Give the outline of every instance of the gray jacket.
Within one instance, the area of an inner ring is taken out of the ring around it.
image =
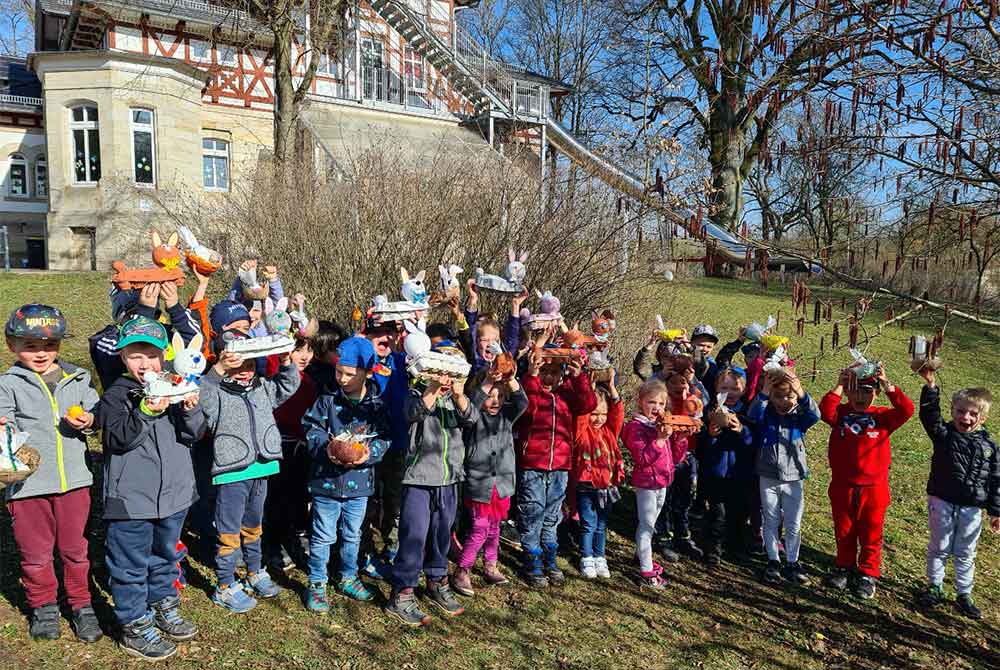
[[[770,404],[769,398],[761,393],[757,393],[746,417],[752,425],[757,449],[756,472],[758,476],[786,482],[808,479],[808,471],[805,447],[805,432],[820,420],[820,413],[816,402],[807,392],[789,413],[782,415],[777,413]]]
[[[477,424],[465,432],[465,473],[464,496],[478,502],[489,503],[495,486],[501,499],[514,495],[516,476],[516,457],[513,440],[513,425],[527,408],[528,398],[520,387],[517,392],[510,395],[496,416],[480,409]],[[470,396],[472,405],[481,408],[486,396],[479,387]]]
[[[6,487],[7,500],[62,493],[91,485],[94,480],[86,462],[87,445],[85,435],[67,425],[63,418],[71,406],[78,405],[88,412],[95,412],[99,399],[88,371],[58,360],[63,376],[53,395],[39,375],[21,366],[14,366],[0,376],[0,416],[6,417],[16,429],[30,434],[27,445],[37,450],[41,457],[38,470],[22,482]],[[0,430],[0,436],[6,449],[5,431]]]
[[[212,476],[242,470],[259,460],[264,461],[282,459],[281,436],[273,415],[274,410],[294,394],[302,381],[296,366],[280,368],[275,378],[268,379],[257,376],[248,388],[236,391],[213,369],[202,378],[200,404],[204,410],[213,445],[213,457]]]
[[[187,509],[198,499],[197,495],[190,447],[201,437],[205,429],[204,415],[199,405],[190,411],[184,411],[180,404],[171,405],[162,415],[150,416],[141,409],[142,385],[129,375],[117,379],[104,393],[98,412],[104,451],[104,519],[116,520],[162,519]]]
[[[479,417],[480,412],[476,404],[470,401],[464,413],[458,410],[450,397],[440,401],[429,411],[424,404],[420,390],[412,389],[406,399],[404,410],[410,428],[410,439],[407,449],[402,484],[407,485],[440,487],[454,484],[463,480],[465,451],[462,431],[474,427]]]

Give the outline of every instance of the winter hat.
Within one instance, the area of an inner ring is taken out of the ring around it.
[[[359,336],[352,336],[341,342],[337,349],[338,357],[338,365],[357,368],[366,370],[370,370],[375,366],[376,358],[374,347],[367,338]]]
[[[64,316],[57,308],[40,304],[25,304],[12,312],[5,326],[5,335],[9,337],[25,338],[41,340],[63,340],[66,336],[66,322]]]
[[[209,319],[212,330],[216,333],[221,333],[228,325],[241,320],[250,321],[250,316],[247,308],[238,302],[230,301],[222,301],[213,306],[210,315]]]

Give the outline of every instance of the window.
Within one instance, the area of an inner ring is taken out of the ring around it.
[[[19,154],[13,154],[9,157],[8,188],[8,192],[11,197],[28,197],[27,169],[27,165],[23,156]]]
[[[35,196],[39,198],[43,198],[47,196],[47,183],[48,179],[47,172],[47,163],[44,158],[40,158],[35,165]]]
[[[203,168],[204,186],[206,190],[225,191],[229,190],[229,143],[223,140],[204,138],[203,143]]]
[[[70,124],[74,154],[74,183],[91,184],[98,182],[101,176],[100,138],[99,133],[98,108],[90,106],[80,106],[72,109]]]
[[[426,87],[424,61],[422,56],[412,47],[406,46],[404,49],[403,61],[404,75],[408,89],[412,91],[421,92],[426,92]]]
[[[130,126],[132,138],[132,152],[134,171],[134,183],[141,185],[155,185],[155,136],[153,123],[154,115],[151,110],[141,109],[130,109]]]
[[[363,38],[361,44],[362,78],[363,98],[372,99],[382,100],[384,96],[383,77],[383,43],[372,38]]]
[[[232,45],[226,44],[217,44],[216,46],[218,61],[220,64],[230,66],[236,66],[238,59],[238,48]]]
[[[334,78],[338,78],[339,64],[339,56],[336,49],[330,48],[323,52],[320,56],[320,62],[316,72],[318,74]]]

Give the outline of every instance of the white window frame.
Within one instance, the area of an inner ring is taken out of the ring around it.
[[[215,192],[229,192],[232,180],[232,175],[230,149],[231,143],[226,140],[213,137],[204,137],[202,150],[203,182],[203,186],[206,191]],[[209,186],[204,183],[204,158],[213,158],[213,178],[215,185]],[[215,169],[215,160],[219,159],[224,160],[226,168],[226,183],[225,187],[218,186],[218,175]],[[205,142],[212,142],[216,144],[212,148],[205,147]],[[224,145],[224,149],[218,149],[220,143]]]
[[[427,78],[426,63],[424,57],[414,48],[408,45],[404,45],[402,57],[403,73],[408,89],[413,92],[420,93],[427,93]],[[414,73],[415,67],[419,67],[420,76],[416,77]]]
[[[130,145],[131,153],[131,180],[134,185],[141,188],[155,188],[157,183],[157,136],[155,130],[156,113],[153,109],[138,107],[129,109]],[[135,149],[137,133],[146,133],[150,133],[151,165],[152,181],[148,183],[138,181],[135,174],[136,164],[136,154]],[[151,116],[148,124],[135,121],[134,112],[146,112]]]
[[[320,54],[320,63],[316,71],[324,76],[336,79],[340,78],[340,52],[339,48],[333,47],[329,47]]]
[[[21,199],[30,197],[30,191],[28,183],[28,165],[26,160],[22,154],[18,153],[14,153],[8,156],[7,175],[7,193],[9,197]],[[22,182],[22,186],[23,192],[19,193],[14,191],[14,186],[13,171],[15,166],[19,166],[22,170],[23,175]]]
[[[34,171],[34,185],[36,198],[45,198],[48,194],[48,184],[49,178],[46,158],[42,157],[35,162]],[[44,176],[40,180],[39,170],[44,172]]]
[[[98,135],[98,153],[100,153],[100,135],[99,112],[97,105],[87,104],[79,104],[68,109],[69,117],[70,145],[73,158],[71,165],[73,185],[92,186],[99,182],[100,177],[93,179],[90,160],[91,155],[90,138],[89,130],[96,130]],[[77,179],[76,163],[76,145],[74,135],[75,130],[83,130],[84,144],[84,158],[86,179],[81,181]],[[76,109],[82,109],[84,120],[75,122],[73,115]],[[91,119],[88,110],[93,110],[95,118]]]

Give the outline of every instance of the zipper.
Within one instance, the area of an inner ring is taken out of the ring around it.
[[[550,392],[551,404],[551,409],[552,419],[550,423],[551,428],[550,431],[550,449],[549,466],[548,468],[551,472],[554,462],[554,445],[555,435],[556,413],[556,400],[554,392]]]
[[[448,434],[444,426],[443,415],[444,409],[439,407],[439,426],[442,434],[443,442],[443,452],[442,456],[443,464],[443,476],[442,485],[447,485],[447,481],[449,476],[448,458],[448,445],[449,447]]]
[[[260,450],[257,435],[257,430],[253,407],[246,393],[241,395],[242,398],[246,406],[248,411],[252,443],[256,452],[259,456]],[[255,454],[254,460],[258,459]]]
[[[53,420],[56,443],[57,461],[60,483],[60,492],[64,494],[67,490],[67,484],[64,461],[64,453],[62,437],[59,428],[61,417],[56,399],[41,375],[35,372],[41,386],[49,399]],[[63,371],[62,382],[69,376]]]

